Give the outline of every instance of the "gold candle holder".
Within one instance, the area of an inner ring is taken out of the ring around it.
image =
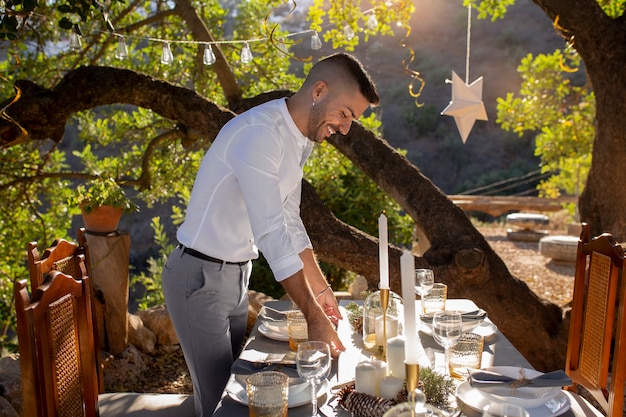
[[[382,347],[382,359],[386,361],[386,351],[387,329],[387,312],[389,300],[389,289],[379,289],[381,306],[383,314],[383,334],[382,338],[383,342]]]
[[[405,361],[405,370],[407,389],[409,393],[413,392],[418,387],[419,377],[419,364],[407,363]]]

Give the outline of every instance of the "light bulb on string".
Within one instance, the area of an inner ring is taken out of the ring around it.
[[[249,46],[247,42],[245,42],[243,47],[242,47],[240,59],[241,63],[246,64],[252,61],[253,57]]]
[[[316,50],[318,50],[322,48],[322,42],[319,36],[317,31],[314,31],[314,32],[311,38],[311,49]]]
[[[115,55],[116,58],[122,60],[127,58],[128,57],[128,53],[127,46],[125,42],[125,38],[123,36],[119,36],[118,39],[118,43]]]
[[[73,30],[70,34],[69,41],[69,49],[73,51],[77,51],[81,49],[82,47],[82,43],[80,34]]]
[[[211,44],[206,43],[204,51],[203,60],[204,65],[211,65],[215,63],[216,61],[216,57],[213,51]]]
[[[369,29],[374,30],[378,27],[378,21],[375,15],[375,14],[372,13],[368,18],[367,21],[367,25]]]
[[[173,61],[173,56],[172,52],[170,48],[169,42],[164,42],[162,48],[161,63],[167,65],[171,64]]]
[[[347,24],[346,24],[343,29],[344,35],[347,40],[350,40],[354,38],[355,34],[352,28]]]

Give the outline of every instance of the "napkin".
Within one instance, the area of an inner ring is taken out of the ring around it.
[[[535,388],[546,387],[559,387],[572,385],[572,380],[565,372],[561,370],[545,373],[533,378],[527,379],[522,378],[521,373],[519,379],[514,378],[490,371],[484,370],[469,370],[469,382],[471,386],[488,392],[490,388],[497,389],[495,388],[510,387],[514,388],[527,387]]]
[[[479,320],[483,320],[487,318],[487,311],[480,309],[468,312],[461,313],[462,321],[467,322]],[[421,320],[425,323],[432,324],[433,316],[432,314],[424,314],[420,316]]]
[[[286,311],[281,311],[264,305],[259,312],[259,316],[266,320],[270,322],[275,321],[275,322],[286,321]]]

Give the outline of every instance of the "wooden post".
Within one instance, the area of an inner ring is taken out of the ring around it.
[[[128,304],[129,280],[130,235],[126,232],[118,231],[105,234],[93,233],[86,230],[85,235],[88,247],[91,267],[91,280],[95,293],[96,317],[100,342],[100,348],[112,354],[119,354],[125,350],[128,342]]]

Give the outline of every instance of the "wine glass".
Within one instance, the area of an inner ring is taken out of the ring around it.
[[[433,330],[432,330],[435,341],[445,349],[445,366],[444,375],[448,377],[450,376],[449,367],[449,348],[455,345],[460,339],[462,332],[462,320],[461,313],[457,311],[439,311],[434,313],[432,325]]]
[[[493,403],[484,407],[483,410],[482,417],[529,417],[529,412],[521,406],[513,404],[501,403]]]
[[[434,285],[434,274],[432,270],[428,269],[415,269],[415,289],[417,294],[419,294],[422,300],[421,303],[421,311],[423,311],[423,296],[429,293],[432,289]]]
[[[327,343],[319,341],[307,341],[299,344],[297,349],[296,360],[297,369],[299,376],[309,381],[311,389],[312,417],[318,417],[317,400],[317,385],[328,376],[331,363],[330,349]]]

